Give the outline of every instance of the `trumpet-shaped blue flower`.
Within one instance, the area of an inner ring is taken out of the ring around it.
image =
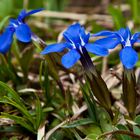
[[[92,36],[106,36],[105,38],[97,40],[97,41],[94,42],[97,44],[103,46],[108,49],[112,49],[116,47],[119,43],[120,44],[122,45],[122,49],[119,54],[120,58],[121,61],[125,68],[130,69],[132,69],[135,65],[138,60],[138,55],[134,49],[133,48],[134,43],[139,41],[140,32],[136,33],[132,35],[131,34],[130,30],[128,29],[130,28],[122,28],[119,30],[114,32],[108,31],[102,31],[95,34]]]
[[[80,59],[81,55],[84,55],[84,52],[83,47],[86,48],[87,51],[93,53],[97,55],[104,56],[108,54],[108,49],[104,48],[97,44],[89,43],[90,33],[85,33],[85,31],[84,27],[80,27],[82,26],[78,23],[77,23],[70,25],[67,30],[63,33],[63,36],[66,41],[62,43],[58,43],[49,45],[41,52],[42,55],[54,52],[60,52],[64,50],[66,47],[69,50],[68,53],[67,53],[63,56],[61,60],[64,67],[69,68],[71,67]]]
[[[16,37],[19,41],[24,42],[26,43],[31,41],[32,32],[31,32],[30,28],[24,21],[26,17],[32,14],[39,12],[44,9],[35,9],[37,10],[33,10],[29,12],[27,12],[24,10],[21,11],[18,16],[17,19],[10,19],[10,23],[9,24],[6,28],[3,34],[1,35],[0,36],[0,52],[4,54],[9,50],[13,40],[13,36],[15,32]]]

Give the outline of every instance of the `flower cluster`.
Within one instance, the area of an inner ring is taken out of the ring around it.
[[[19,41],[24,42],[26,43],[31,41],[32,31],[31,33],[30,27],[26,24],[24,20],[25,20],[26,17],[35,13],[42,11],[44,9],[36,9],[38,10],[33,10],[29,12],[27,12],[24,10],[21,11],[18,16],[17,19],[10,19],[10,23],[9,24],[6,28],[4,32],[0,37],[0,52],[4,54],[10,49],[13,39],[14,32],[16,36],[16,37]]]
[[[109,49],[113,49],[119,44],[121,44],[122,48],[120,52],[119,53],[120,59],[123,65],[126,69],[132,69],[135,65],[138,60],[138,55],[134,49],[133,46],[135,42],[139,42],[139,38],[140,34],[139,32],[134,34],[135,35],[131,35],[129,28],[121,28],[120,30],[116,31],[102,31],[92,35],[90,33],[86,33],[85,29],[79,23],[75,23],[75,24],[70,25],[66,31],[63,34],[65,41],[61,43],[52,44],[47,46],[46,47],[41,53],[43,55],[54,52],[60,52],[64,50],[67,47],[68,51],[62,58],[62,62],[63,66],[67,68],[71,68],[80,58],[84,56],[85,58],[85,51],[101,56],[105,56],[109,54]],[[4,54],[9,50],[13,40],[13,35],[15,34],[17,39],[22,42],[30,42],[33,35],[29,26],[24,21],[26,17],[32,14],[39,12],[44,9],[36,9],[38,10],[33,10],[29,12],[27,12],[24,10],[21,11],[17,18],[18,19],[10,19],[10,23],[9,24],[6,28],[4,32],[0,37],[0,52]],[[95,41],[96,42],[90,43],[89,42],[90,37],[94,37],[96,36],[103,36],[103,38]]]
[[[65,54],[62,58],[62,64],[67,68],[69,68],[73,66],[80,58],[83,53],[84,55],[83,49],[81,48],[86,48],[87,51],[93,53],[97,55],[104,56],[108,54],[108,50],[105,48],[97,44],[89,43],[90,33],[87,33],[86,35],[84,27],[80,27],[82,26],[78,23],[76,23],[74,24],[69,26],[67,30],[63,33],[63,36],[66,41],[66,42],[54,44],[48,45],[41,53],[42,55],[54,52],[60,52],[64,50],[66,48],[68,48],[69,52]]]
[[[131,33],[129,29],[130,28],[122,28],[119,30],[114,32],[108,31],[102,31],[98,33],[93,35],[94,36],[106,36],[105,38],[97,40],[96,42],[95,40],[95,43],[101,45],[99,46],[103,46],[108,49],[112,49],[116,47],[119,44],[121,44],[122,48],[119,54],[120,58],[121,61],[125,68],[130,69],[132,69],[135,65],[138,60],[138,55],[134,49],[133,47],[134,43],[138,42],[140,41],[139,36],[140,36],[140,32],[136,33],[133,35],[131,35]]]
[[[63,33],[64,39],[65,37],[66,42],[62,43],[52,44],[47,46],[41,53],[42,54],[47,54],[53,52],[60,52],[66,48],[68,48],[69,52],[62,57],[62,64],[67,68],[69,68],[73,66],[80,58],[83,53],[84,53],[82,49],[83,47],[86,48],[87,51],[100,56],[105,56],[109,54],[109,49],[114,49],[117,45],[121,44],[122,45],[122,49],[119,54],[120,58],[121,61],[125,68],[130,69],[132,69],[135,65],[138,60],[138,56],[136,52],[133,48],[133,45],[134,43],[139,41],[139,37],[140,33],[136,33],[133,35],[131,35],[129,28],[122,28],[118,31],[113,31],[115,32],[109,31],[102,31],[95,34],[92,36],[106,36],[103,38],[98,40],[93,43],[88,43],[90,37],[90,33],[87,33],[86,35],[84,28],[79,25],[81,24],[77,23],[68,27],[68,29]]]

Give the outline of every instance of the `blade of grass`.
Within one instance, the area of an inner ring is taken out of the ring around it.
[[[9,118],[13,120],[18,124],[30,131],[34,133],[35,133],[37,132],[33,129],[32,124],[29,123],[28,120],[25,119],[25,118],[13,115],[7,114],[9,113],[3,113],[2,111],[0,118]]]

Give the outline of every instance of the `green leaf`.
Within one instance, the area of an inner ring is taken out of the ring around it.
[[[92,91],[89,91],[88,85],[86,83],[85,85],[81,85],[82,93],[86,102],[86,103],[88,107],[88,111],[90,116],[94,122],[97,122],[97,113],[95,101],[94,101],[92,93],[90,92]],[[92,100],[91,102],[90,95],[92,99]],[[89,92],[92,94],[88,94]]]
[[[32,117],[29,113],[26,108],[24,108],[9,98],[5,96],[4,97],[0,99],[0,103],[5,103],[13,106],[19,110],[24,116],[25,114],[25,116],[29,121],[30,119],[30,123],[31,121],[33,125],[34,123],[33,118]]]
[[[69,0],[46,0],[47,2],[47,7],[45,7],[49,10],[56,11],[62,11],[66,5],[68,1]]]
[[[75,129],[71,129],[71,130],[75,136],[76,138],[76,140],[81,140],[82,139],[78,133]]]
[[[36,126],[36,130],[37,129],[40,127],[41,123],[43,120],[43,112],[40,101],[37,95],[36,96],[36,111],[35,109],[36,117],[36,124],[35,122]]]
[[[35,133],[37,132],[33,129],[32,124],[29,123],[31,122],[27,122],[29,121],[25,119],[25,118],[13,115],[11,115],[7,113],[1,113],[1,116],[0,117],[3,118],[9,118],[15,121],[16,123],[21,125],[21,126],[34,133]]]
[[[19,83],[17,75],[14,70],[15,70],[8,60],[7,59],[3,54],[0,54],[1,63],[0,67],[1,69],[0,70],[1,74],[0,72],[1,78],[0,79],[3,79],[3,81],[7,81],[4,79],[8,79],[8,78],[12,80],[14,84],[15,82],[18,86]]]
[[[137,126],[133,125],[133,132],[138,135],[140,135],[140,128]],[[136,137],[134,140],[138,140]]]
[[[120,140],[131,140],[131,137],[123,134],[117,134],[119,135],[114,135]],[[117,128],[120,130],[125,130],[129,131],[129,130],[125,125],[119,124],[118,123]]]
[[[27,77],[28,73],[28,70],[32,60],[34,50],[33,52],[34,49],[33,46],[29,46],[25,48],[21,54],[20,60],[20,64],[25,77]]]
[[[10,16],[7,16],[3,18],[3,19],[0,23],[0,31],[3,29],[7,21],[9,20]]]
[[[33,56],[34,48],[30,43],[27,47],[27,44],[25,49],[24,47],[24,50],[21,52],[20,53],[19,47],[17,43],[17,41],[18,40],[14,39],[14,43],[12,44],[14,44],[12,48],[12,50],[19,64],[24,75],[25,79],[27,79],[29,67],[31,63]]]
[[[102,131],[105,132],[112,131],[113,129],[113,127],[111,119],[108,113],[105,109],[101,108],[99,108],[98,111],[98,116]]]
[[[136,124],[137,125],[133,125],[133,132],[136,134],[140,135],[140,115],[139,115],[135,117],[134,121]],[[135,138],[134,140],[139,140]]]
[[[86,128],[87,127],[84,128],[86,133],[84,134],[86,134],[86,138],[84,139],[91,140],[96,140],[97,137],[102,134],[101,128],[99,126],[95,125],[91,125],[89,126]],[[102,140],[102,139],[101,138],[101,140]]]
[[[13,99],[13,100],[17,102],[15,103],[18,103],[21,107],[25,108],[24,104],[23,104],[19,95],[11,88],[6,84],[0,81],[0,91],[6,93],[8,97]]]
[[[0,133],[12,133],[10,132],[15,133],[13,132],[18,133],[25,133],[25,128],[19,125],[20,126],[14,125],[10,126],[0,127]],[[0,116],[1,118],[3,117],[1,116]]]
[[[132,14],[133,21],[136,22],[133,24],[139,23],[139,14],[140,14],[139,10],[140,4],[138,0],[127,0],[127,1],[130,6],[130,10]]]
[[[0,3],[0,17],[4,17],[12,13],[12,11],[14,7],[13,0],[1,0]]]
[[[58,70],[58,68],[56,62],[54,61],[58,56],[55,58],[56,55],[54,53],[54,57],[53,55],[49,56],[45,56],[47,63],[49,71],[49,74],[57,81],[59,81]]]
[[[0,98],[0,103],[6,103],[11,105],[18,109],[23,115],[25,115],[26,118],[31,121],[33,125],[34,123],[34,121],[31,115],[28,111],[26,107],[23,103],[23,102],[18,94],[11,88],[6,84],[0,81],[0,90],[2,94],[3,92],[8,95],[6,95]]]
[[[135,120],[135,124],[136,122],[139,126],[140,124],[140,115],[138,115],[137,117],[136,115],[134,122]]]
[[[45,107],[44,109],[43,107],[43,112],[50,112],[54,110],[54,108],[52,107]]]
[[[43,1],[45,0],[38,0],[40,1],[36,0],[30,0],[28,1],[29,5],[29,8],[32,9],[36,9],[40,7],[43,7],[45,2]]]
[[[50,93],[50,84],[49,75],[48,66],[46,61],[42,61],[40,65],[39,74],[39,79],[41,87],[44,91],[46,101],[48,104],[51,100]],[[44,76],[44,80],[42,80],[42,76]]]
[[[64,125],[64,126],[61,127],[65,128],[74,128],[78,126],[85,125],[89,124],[94,123],[93,120],[92,120],[89,118],[86,118],[77,120],[74,121],[69,123]]]
[[[112,5],[110,5],[108,9],[108,10],[110,14],[111,16],[112,14],[113,19],[116,29],[121,29],[119,28],[125,27],[125,19],[123,15],[121,10],[118,8],[116,8]]]

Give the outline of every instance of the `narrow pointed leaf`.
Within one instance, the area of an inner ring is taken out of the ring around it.
[[[36,132],[32,126],[33,125],[29,124],[29,122],[25,119],[22,117],[17,116],[8,114],[9,113],[1,113],[1,116],[0,117],[3,118],[8,118],[13,120],[18,124],[25,128],[33,133],[37,133]]]
[[[63,128],[74,128],[80,126],[94,123],[94,121],[89,118],[83,118],[85,119],[80,119],[72,122],[64,125],[64,126],[61,127]]]

